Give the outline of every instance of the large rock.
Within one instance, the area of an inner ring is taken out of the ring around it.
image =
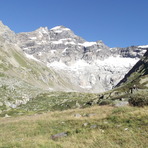
[[[54,140],[58,140],[60,138],[68,136],[68,132],[61,132],[63,133],[59,133],[51,136],[51,139]]]

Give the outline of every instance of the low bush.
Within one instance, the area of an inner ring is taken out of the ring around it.
[[[148,96],[136,94],[131,96],[130,95],[129,103],[130,105],[135,106],[141,107],[146,106],[148,105]]]

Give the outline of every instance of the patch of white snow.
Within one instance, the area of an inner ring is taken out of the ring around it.
[[[140,59],[125,58],[118,56],[116,57],[110,57],[104,60],[103,61],[99,60],[96,61],[97,65],[104,66],[106,65],[107,66],[122,67],[129,67],[135,65],[133,64],[137,64],[135,63]]]
[[[83,42],[85,43],[80,43],[78,44],[86,47],[88,47],[98,44],[96,42]]]
[[[67,67],[67,65],[63,64],[65,63],[55,61],[51,63],[47,63],[47,67],[51,67],[59,69],[66,69]]]
[[[84,86],[80,85],[81,88],[86,89],[91,89],[93,87],[89,85],[88,86]]]
[[[49,29],[55,32],[56,33],[62,33],[64,31],[70,31],[70,29],[68,28],[63,28],[60,26],[56,26],[56,27]]]
[[[35,40],[38,38],[36,37],[30,37],[30,39]]]
[[[143,45],[141,46],[137,46],[140,48],[148,48],[148,45]]]
[[[50,43],[55,44],[60,44],[64,43],[60,40],[58,41],[53,41]]]
[[[42,62],[37,59],[32,55],[26,54],[25,52],[26,57],[29,59],[36,60],[34,61],[40,62]]]

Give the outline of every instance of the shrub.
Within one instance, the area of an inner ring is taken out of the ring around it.
[[[130,105],[135,106],[141,107],[146,106],[148,105],[148,97],[143,95],[136,94],[131,96],[130,95],[129,103]]]

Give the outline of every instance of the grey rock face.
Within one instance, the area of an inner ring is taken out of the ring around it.
[[[69,89],[64,91],[96,92],[102,92],[110,89],[116,85],[132,67],[146,51],[135,46],[124,48],[110,48],[101,41],[93,42],[88,42],[80,37],[74,34],[70,29],[63,26],[58,26],[51,29],[50,30],[46,27],[41,27],[33,32],[23,33],[16,34],[12,31],[6,26],[4,26],[0,21],[0,35],[4,36],[5,40],[10,42],[15,45],[19,46],[25,54],[27,58],[40,62],[45,66],[49,68],[57,74],[58,74],[59,79],[62,78],[63,84],[59,83],[59,88],[63,87],[64,88],[69,86]]]
[[[6,41],[10,41],[8,42],[15,43],[16,41],[16,37],[14,32],[12,31],[0,21],[0,36],[2,36],[5,40]]]
[[[17,34],[17,40],[18,45],[22,48],[25,53],[32,55],[39,60],[49,67],[54,69],[57,72],[63,77],[63,76],[67,79],[74,85],[78,87],[77,91],[101,92],[110,89],[117,84],[130,69],[138,60],[144,53],[144,51],[135,46],[124,48],[110,48],[101,41],[93,42],[88,42],[81,38],[75,35],[70,29],[63,26],[58,26],[48,30],[47,26],[44,28],[40,28],[35,31],[27,33],[23,33]]]

